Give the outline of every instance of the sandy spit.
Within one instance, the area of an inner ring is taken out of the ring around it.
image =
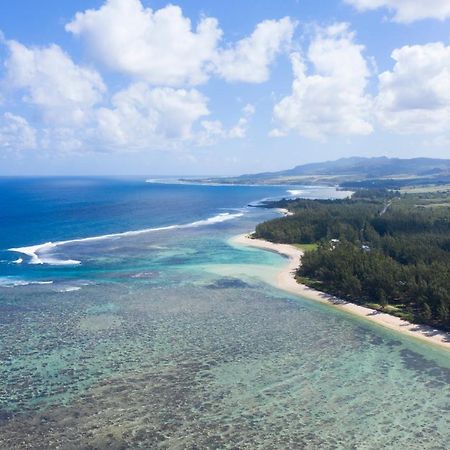
[[[230,242],[235,245],[240,246],[249,246],[276,252],[287,257],[289,261],[278,274],[274,282],[275,286],[290,293],[304,297],[342,309],[352,314],[357,315],[392,330],[396,331],[441,347],[450,350],[450,333],[443,332],[424,325],[413,324],[397,317],[355,304],[328,294],[321,292],[297,282],[294,277],[296,269],[299,267],[303,253],[302,251],[291,245],[285,244],[276,244],[263,240],[251,238],[248,234],[234,236]]]

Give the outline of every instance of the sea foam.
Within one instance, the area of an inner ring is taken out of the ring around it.
[[[287,191],[291,196],[295,196],[302,195],[304,192],[304,190],[287,190]]]
[[[48,253],[52,250],[63,245],[98,241],[135,236],[152,232],[178,229],[191,228],[216,224],[237,218],[243,216],[243,212],[236,213],[232,214],[227,212],[216,215],[209,218],[185,224],[177,224],[160,227],[151,228],[108,234],[97,236],[67,240],[54,242],[50,242],[29,246],[13,248],[7,250],[19,253],[29,256],[29,264],[67,265],[76,265],[81,264],[81,261],[70,259],[59,259]]]
[[[20,279],[15,277],[0,277],[0,287],[10,288],[19,286],[38,285],[48,285],[53,284],[53,281],[49,280],[50,281],[37,281]]]

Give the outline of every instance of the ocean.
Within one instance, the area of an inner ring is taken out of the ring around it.
[[[280,215],[275,211],[256,207],[261,200],[297,196],[308,198],[336,198],[347,194],[328,187],[294,186],[207,186],[170,182],[150,182],[136,178],[2,178],[0,186],[0,448],[245,448],[446,449],[450,440],[450,360],[448,352],[385,329],[336,309],[277,290],[267,282],[285,262],[282,256],[267,251],[232,246],[230,237],[253,230],[257,223]]]

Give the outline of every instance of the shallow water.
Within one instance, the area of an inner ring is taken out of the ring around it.
[[[0,287],[0,448],[277,448],[446,449],[450,440],[450,363],[448,353],[393,333],[324,305],[290,296],[264,283],[285,261],[281,256],[260,250],[234,248],[227,243],[230,236],[252,229],[256,223],[275,213],[252,208],[236,219],[212,225],[156,232],[105,241],[72,244],[60,248],[55,256],[79,260],[83,264],[71,267],[21,265],[21,280],[52,280],[53,284],[34,284]],[[17,242],[26,245],[44,241]],[[219,199],[227,207],[227,198]],[[62,235],[58,239],[78,237]]]

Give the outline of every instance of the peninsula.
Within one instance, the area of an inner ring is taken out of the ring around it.
[[[308,200],[302,199],[268,202],[263,206],[286,209],[284,217],[259,224],[252,236],[240,236],[233,239],[234,244],[251,246],[277,252],[289,257],[289,263],[276,279],[275,284],[280,288],[296,294],[333,305],[373,321],[384,326],[450,349],[450,285],[450,214],[449,191],[445,190],[436,192],[422,191],[411,193],[404,193],[382,190],[359,190],[351,198],[343,200]]]
[[[384,327],[441,347],[450,351],[450,333],[425,325],[414,324],[408,321],[384,312],[354,303],[348,301],[330,294],[317,290],[298,281],[296,277],[296,273],[299,268],[304,252],[293,245],[287,244],[280,244],[274,243],[261,239],[254,238],[252,234],[242,234],[232,238],[231,243],[240,246],[244,246],[253,247],[278,253],[288,258],[288,262],[279,273],[275,280],[268,280],[273,282],[274,286],[287,292],[335,307],[368,320]]]

